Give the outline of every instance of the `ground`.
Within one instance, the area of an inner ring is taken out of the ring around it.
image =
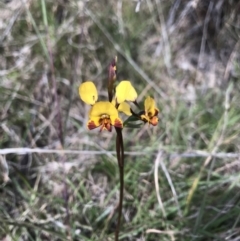
[[[123,133],[125,152],[125,181],[122,224],[119,239],[124,241],[193,240],[203,241],[240,240],[240,208],[239,179],[240,117],[239,50],[240,2],[232,0],[209,1],[205,0],[176,1],[156,0],[135,1],[123,0],[112,1],[23,0],[0,1],[0,168],[3,180],[0,189],[0,240],[6,241],[15,240],[76,240],[97,241],[114,240],[119,196],[119,179],[117,161],[115,153],[115,132],[87,131],[89,107],[80,100],[78,92],[79,84],[90,79],[96,84],[101,100],[107,99],[107,68],[112,59],[117,56],[117,81],[129,79],[137,90],[139,106],[143,104],[145,96],[153,96],[160,111],[158,126],[142,125],[138,128],[124,128]],[[5,182],[9,167],[9,182]]]

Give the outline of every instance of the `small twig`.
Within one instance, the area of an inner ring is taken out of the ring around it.
[[[0,179],[2,179],[4,183],[6,183],[10,180],[9,175],[9,169],[8,164],[5,157],[6,156],[0,155]]]
[[[65,154],[74,155],[72,154],[91,155],[116,155],[116,151],[110,151],[104,150],[100,151],[92,150],[85,150],[63,149],[49,149],[33,148],[29,148],[21,147],[19,148],[10,148],[0,149],[0,154],[4,155],[9,154],[13,154],[22,155],[30,153],[49,154],[58,154],[60,155]],[[220,159],[227,159],[225,158],[232,159],[238,158],[240,157],[240,153],[226,153],[222,152],[216,153],[212,153],[204,151],[203,151],[196,150],[191,152],[177,153],[168,153],[166,150],[165,152],[168,156],[169,154],[170,159],[175,158],[188,158],[203,157],[207,157],[210,155],[213,157]],[[148,154],[154,155],[158,154],[154,151],[127,151],[123,154],[130,156],[140,156]]]
[[[182,216],[182,214],[180,206],[178,201],[177,194],[175,189],[170,175],[163,160],[163,158],[160,158],[160,164],[163,171],[167,179],[171,189],[176,205],[178,209],[178,213],[181,218]]]
[[[156,193],[158,201],[160,208],[162,211],[163,217],[166,217],[166,213],[164,208],[160,194],[160,191],[158,179],[158,169],[161,157],[162,157],[162,154],[159,150],[157,157],[155,161],[154,170],[154,177],[155,185]]]

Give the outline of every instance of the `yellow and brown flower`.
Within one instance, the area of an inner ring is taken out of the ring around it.
[[[95,103],[90,110],[89,115],[89,120],[87,126],[89,130],[95,129],[96,128],[100,126],[100,131],[105,130],[111,131],[113,126],[120,128],[123,128],[123,124],[121,119],[118,116],[118,111],[115,107],[114,105],[107,101],[101,101]]]
[[[159,111],[156,107],[154,99],[149,96],[145,99],[144,105],[145,109],[143,112],[144,113],[140,115],[140,118],[145,122],[149,122],[147,123],[154,125],[152,126],[156,126],[158,123],[158,119],[157,114],[158,116]]]

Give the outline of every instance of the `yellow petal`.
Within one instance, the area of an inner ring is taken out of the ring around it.
[[[122,121],[118,116],[118,111],[113,104],[107,101],[101,101],[95,103],[90,110],[89,115],[89,120],[87,125],[88,127],[88,129],[93,129],[101,125],[101,120],[104,118],[110,118],[111,124],[117,127],[122,128],[123,126]],[[111,131],[111,129],[107,129],[110,131]]]
[[[83,83],[79,86],[79,94],[81,99],[86,103],[92,105],[97,101],[98,97],[98,93],[96,87],[94,83],[90,81],[87,81]]]
[[[124,102],[120,104],[118,108],[119,113],[120,112],[124,112],[123,113],[129,116],[133,115],[132,114],[130,110],[130,105],[128,103]]]
[[[145,99],[144,105],[145,107],[145,114],[149,116],[150,117],[154,116],[156,112],[156,110],[158,114],[158,109],[156,108],[154,99],[149,96]]]
[[[136,91],[132,85],[130,81],[128,81],[124,80],[126,81],[121,81],[116,88],[116,99],[118,104],[119,104],[125,101],[135,101],[137,97],[137,93]]]
[[[92,107],[89,113],[89,118],[91,119],[97,117],[101,118],[104,115],[109,115],[110,118],[111,116],[117,118],[118,116],[118,112],[114,105],[111,103],[107,101],[99,101],[101,102],[96,102]]]

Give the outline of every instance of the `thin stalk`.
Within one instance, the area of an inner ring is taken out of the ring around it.
[[[122,209],[123,200],[124,188],[124,148],[123,143],[122,130],[118,128],[115,128],[117,133],[116,140],[116,151],[118,163],[120,180],[120,193],[118,209],[118,219],[116,228],[115,233],[115,241],[118,241],[119,239],[120,223],[121,225]]]
[[[117,133],[116,140],[116,151],[118,163],[120,180],[120,193],[118,209],[118,219],[116,228],[115,233],[115,241],[119,241],[119,234],[121,222],[122,212],[123,197],[124,187],[124,150],[122,133],[122,129],[120,128],[115,127],[116,133]],[[116,79],[117,75],[117,67],[116,69],[117,55],[111,62],[108,68],[108,94],[109,102],[111,102],[113,97],[114,91],[114,83]],[[118,104],[116,104],[116,108],[118,108]]]

